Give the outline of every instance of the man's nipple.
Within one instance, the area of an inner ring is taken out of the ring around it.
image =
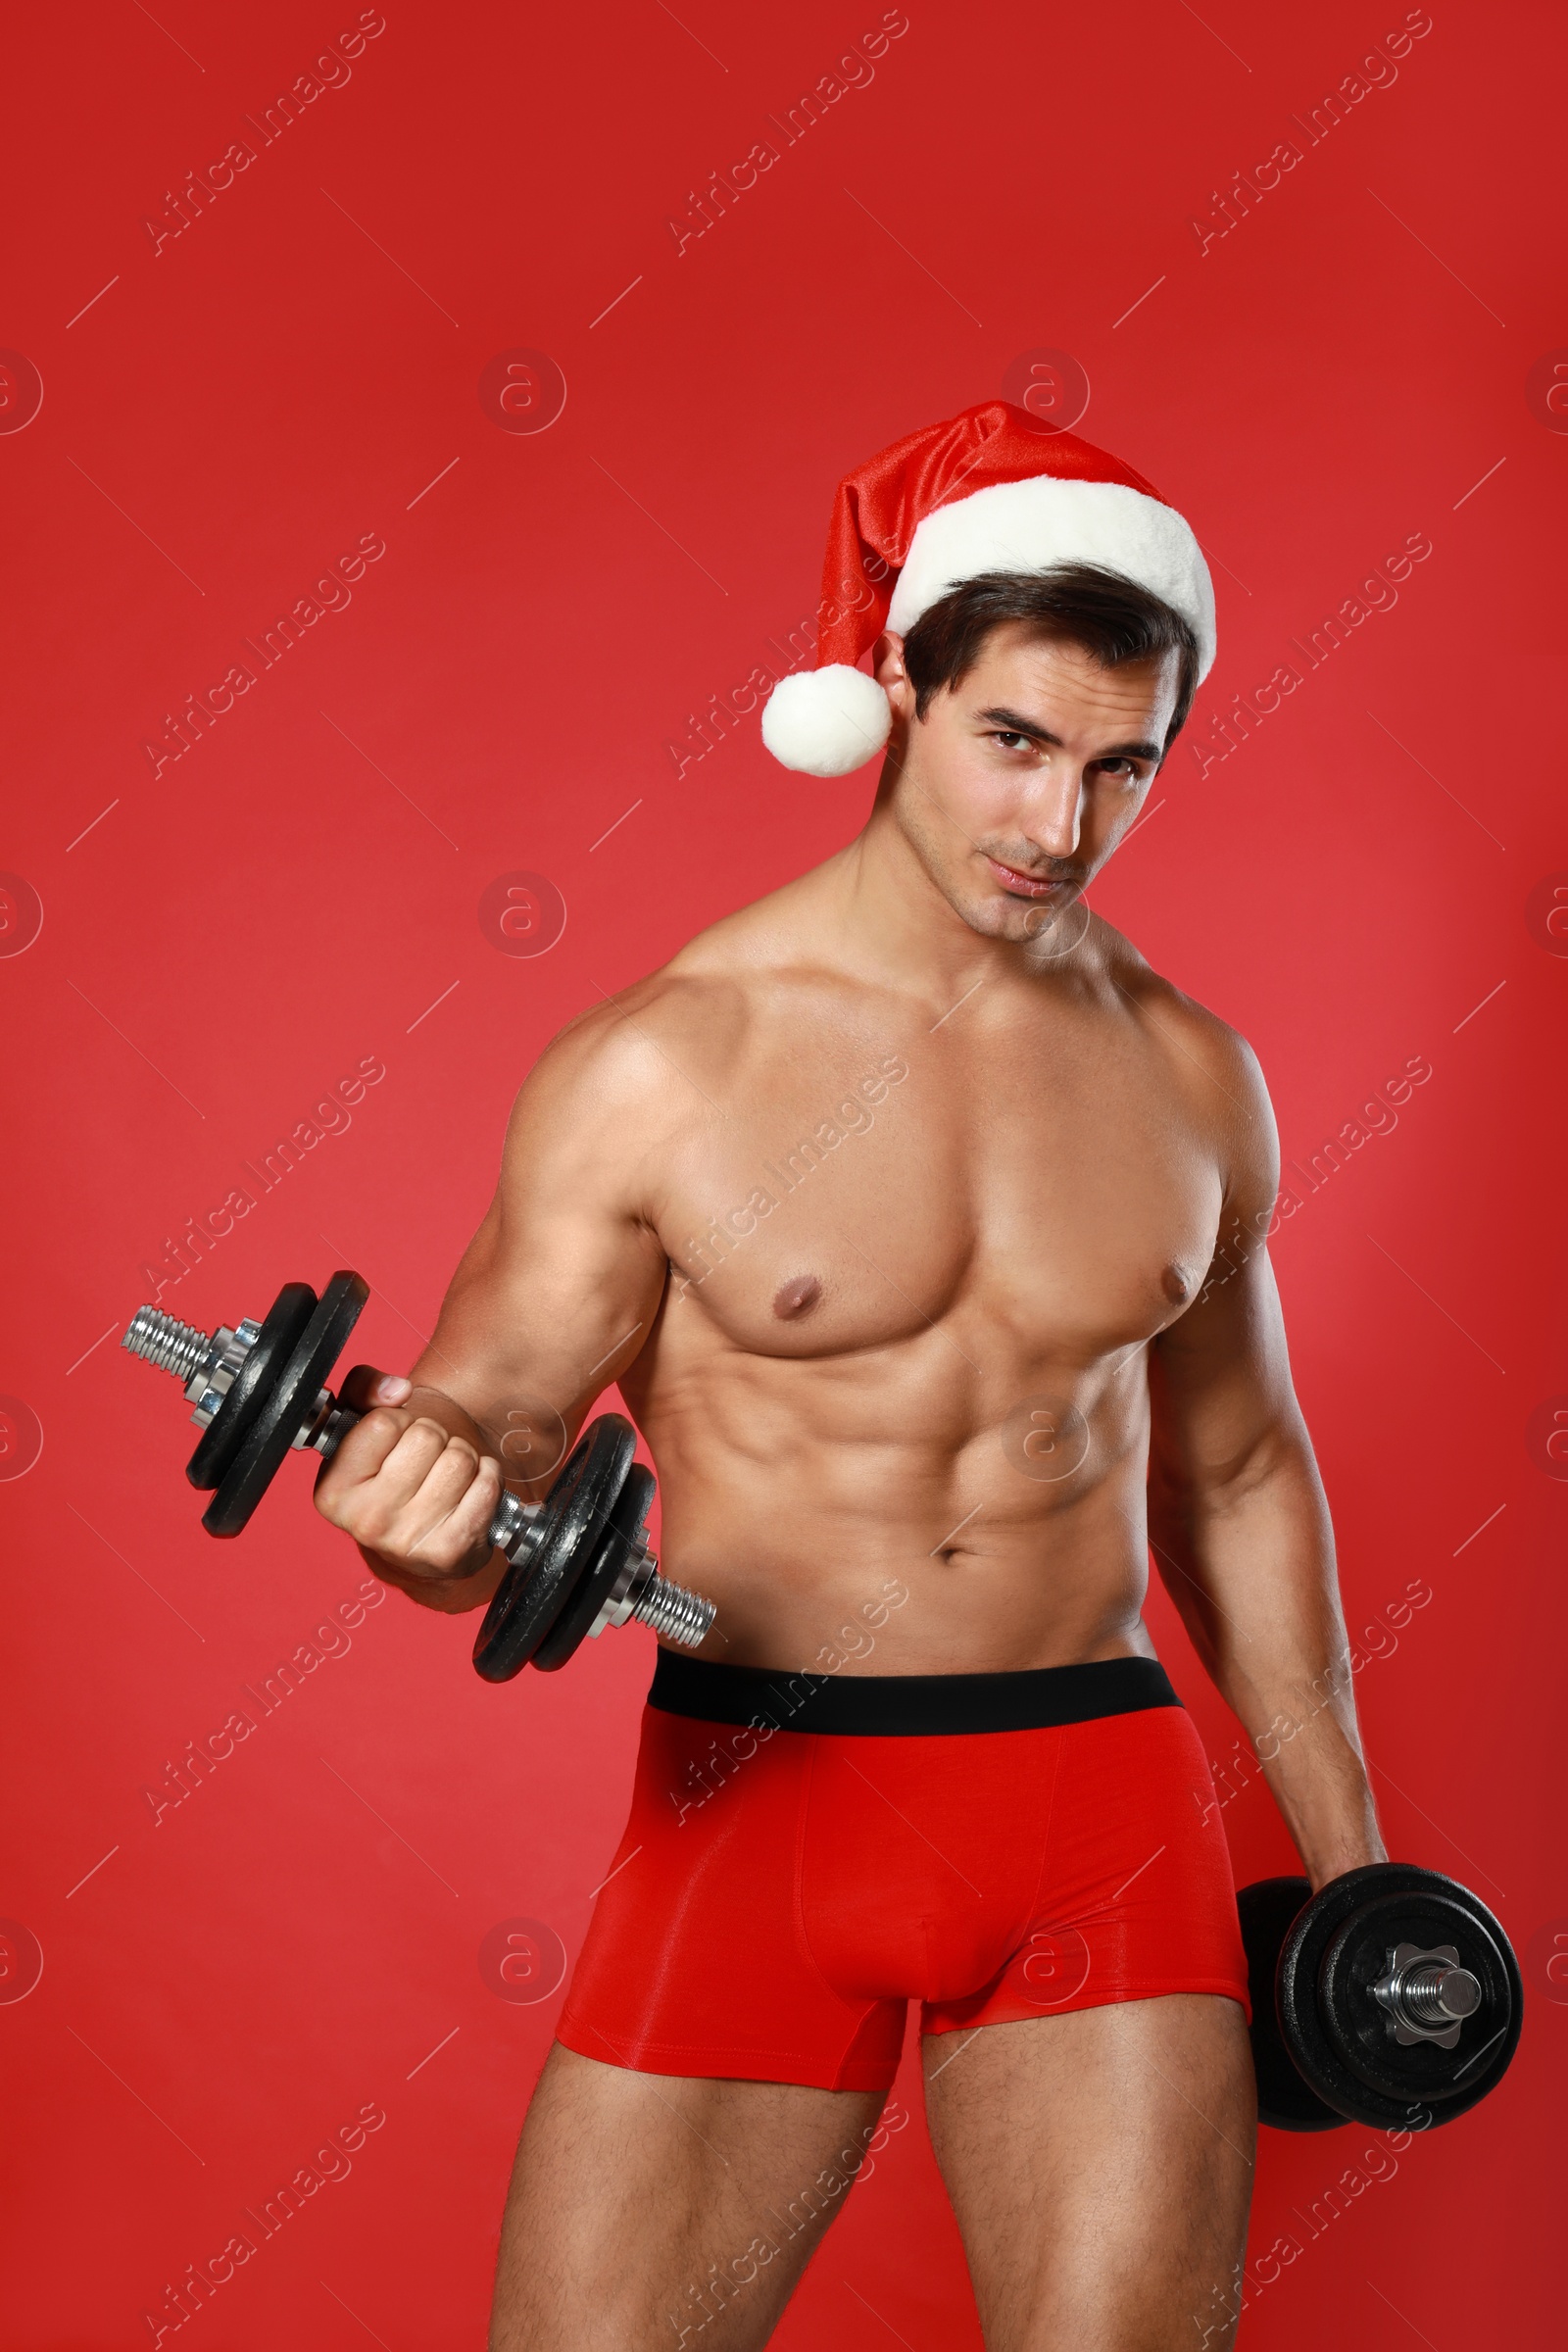
[[[822,1297],[822,1284],[813,1274],[802,1274],[784,1283],[775,1294],[772,1304],[775,1315],[782,1320],[798,1319],[810,1311]]]

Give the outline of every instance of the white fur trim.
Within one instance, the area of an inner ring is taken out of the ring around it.
[[[778,682],[762,712],[761,729],[764,746],[788,768],[821,777],[847,775],[863,765],[885,743],[891,727],[891,710],[885,691],[867,674],[846,663],[831,663],[815,670],[792,673]]]
[[[1061,564],[1088,563],[1115,571],[1164,599],[1193,625],[1199,641],[1199,678],[1205,676],[1215,657],[1214,598],[1208,569],[1189,524],[1174,510],[1127,485],[1042,476],[987,487],[931,513],[918,524],[891,601],[887,627],[902,635],[950,589],[990,570],[1037,570]]]

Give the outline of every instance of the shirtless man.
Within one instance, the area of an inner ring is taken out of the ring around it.
[[[706,931],[656,974],[576,1019],[546,1051],[516,1098],[498,1189],[411,1381],[361,1368],[348,1394],[372,1409],[320,1476],[317,1502],[385,1579],[445,1612],[482,1606],[506,1564],[487,1547],[509,1403],[533,1398],[575,1430],[612,1380],[644,1431],[662,1482],[663,1566],[718,1607],[697,1657],[661,1646],[631,1812],[523,2128],[502,2241],[492,2352],[762,2346],[847,2190],[893,2082],[908,1998],[921,1999],[926,2111],[992,2352],[1118,2351],[1227,2340],[1251,2183],[1255,2108],[1233,1885],[1202,1748],[1161,1671],[1142,1616],[1151,1550],[1209,1674],[1252,1739],[1312,1885],[1384,1855],[1354,1727],[1326,1503],[1296,1397],[1265,1247],[1279,1172],[1269,1101],[1247,1044],[1152,970],[1083,896],[1138,818],[1204,659],[1202,598],[1163,601],[1115,519],[1102,537],[1050,539],[1002,570],[982,548],[907,628],[872,596],[827,610],[823,638],[870,630],[891,731],[866,827],[827,862]],[[1137,485],[1117,463],[994,403],[939,429],[938,494],[977,445],[981,479]],[[861,483],[862,568],[916,555],[901,528],[873,536]],[[861,672],[845,708],[862,724],[876,689]],[[975,494],[969,465],[937,511]]]

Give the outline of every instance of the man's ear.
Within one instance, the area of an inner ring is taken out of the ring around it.
[[[872,660],[873,673],[877,681],[886,691],[896,719],[910,720],[914,714],[915,694],[904,663],[904,637],[896,632],[884,631],[878,638],[873,649]]]

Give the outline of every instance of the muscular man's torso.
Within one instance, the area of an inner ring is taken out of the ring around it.
[[[792,908],[793,888],[717,926],[616,1004],[656,1075],[657,1116],[637,1121],[637,1195],[670,1270],[643,1348],[619,1382],[660,1469],[666,1570],[719,1605],[705,1652],[729,1662],[873,1673],[980,1672],[1153,1651],[1143,1627],[1149,1344],[1196,1298],[1216,1245],[1237,1099],[1225,1081],[1231,1033],[1152,974],[1121,937],[1096,918],[1072,955],[988,974],[963,1001],[945,1007],[840,956],[808,896]],[[1063,927],[1083,933],[1087,910],[1070,909]]]

